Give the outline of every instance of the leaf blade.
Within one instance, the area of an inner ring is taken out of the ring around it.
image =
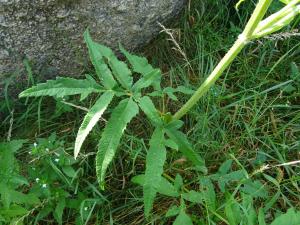
[[[152,101],[148,96],[145,96],[141,98],[139,102],[139,105],[142,110],[153,124],[156,125],[160,125],[162,124],[160,116],[154,105]]]
[[[99,98],[86,115],[78,131],[77,136],[75,142],[74,155],[75,159],[76,159],[80,151],[80,149],[85,139],[90,132],[97,123],[112,100],[114,95],[114,93],[109,91],[107,92],[106,92]]]
[[[207,169],[206,169],[204,160],[200,157],[200,155],[196,153],[193,149],[191,145],[188,141],[184,133],[181,132],[174,129],[166,129],[166,132],[170,139],[172,139],[179,147],[179,151],[181,151],[183,155],[193,163],[197,168],[205,173],[207,172]]]
[[[96,158],[96,168],[97,178],[100,185],[101,189],[104,189],[104,180],[106,171],[115,154],[122,135],[127,125],[135,115],[137,115],[139,111],[137,104],[130,98],[129,99],[125,99],[121,101],[117,107],[113,111],[111,117],[108,122],[101,137]]]
[[[86,43],[88,48],[91,61],[96,71],[96,73],[99,78],[107,89],[111,89],[116,85],[116,81],[115,81],[109,68],[105,62],[103,56],[99,50],[98,46],[97,48],[97,43],[93,41],[88,30],[86,30],[84,34],[84,39]]]
[[[193,223],[190,217],[186,214],[184,210],[181,210],[179,214],[176,218],[173,224],[174,225],[193,225]]]
[[[129,69],[126,63],[123,62],[118,59],[111,49],[107,47],[97,43],[96,46],[103,56],[107,58],[108,59],[108,63],[113,73],[113,74],[119,82],[125,89],[129,90],[131,87],[133,82],[132,73]]]
[[[149,217],[154,201],[157,192],[161,181],[161,176],[163,172],[163,168],[166,158],[166,150],[164,144],[164,136],[165,130],[159,127],[155,129],[155,130],[151,138],[150,143],[150,148],[147,154],[146,160],[145,183],[143,187],[144,198],[144,202],[145,214],[147,218]]]
[[[58,98],[70,95],[85,94],[89,94],[95,92],[102,92],[103,90],[100,85],[90,79],[77,79],[66,77],[57,77],[56,80],[49,80],[45,83],[37,84],[37,85],[25,90],[19,94],[19,98],[26,97],[52,96],[57,97],[59,97]]]

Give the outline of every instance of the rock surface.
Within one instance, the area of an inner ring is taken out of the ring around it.
[[[158,34],[160,29],[157,22],[165,23],[176,16],[184,6],[185,0],[0,0],[0,81],[4,79],[5,75],[15,71],[19,68],[23,68],[22,60],[26,57],[35,63],[35,68],[42,71],[40,75],[42,79],[54,77],[58,75],[65,75],[72,76],[80,73],[82,67],[88,59],[85,56],[85,47],[83,43],[83,33],[88,26],[94,39],[104,44],[115,47],[121,42],[127,49],[135,49],[145,44]],[[16,79],[26,79],[17,77]]]

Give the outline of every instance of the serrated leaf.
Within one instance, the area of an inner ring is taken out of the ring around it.
[[[176,174],[175,180],[174,183],[174,187],[177,188],[175,189],[179,191],[183,185],[183,179],[181,175],[180,174]]]
[[[193,190],[190,191],[186,193],[183,193],[182,196],[184,199],[193,203],[202,203],[203,197],[202,193],[197,192]]]
[[[141,98],[139,102],[139,105],[142,110],[146,115],[151,122],[155,125],[160,125],[162,124],[162,120],[161,120],[159,112],[156,109],[152,101],[148,96],[145,96]]]
[[[160,70],[156,69],[153,68],[151,64],[149,64],[147,59],[143,57],[141,57],[131,54],[127,51],[120,45],[120,49],[123,54],[127,59],[132,66],[133,71],[142,75],[142,78],[137,81],[133,86],[133,90],[138,91],[141,89],[148,87],[151,85],[153,86],[155,90],[161,90],[160,86],[161,74]]]
[[[172,120],[172,121],[166,124],[165,127],[167,129],[173,130],[177,130],[181,128],[184,124],[184,122],[180,120]]]
[[[65,166],[61,168],[63,169],[62,170],[64,173],[65,174],[69,177],[74,179],[75,178],[77,174],[75,170],[74,171],[73,167],[69,166]]]
[[[240,223],[241,219],[241,211],[239,205],[239,204],[230,194],[226,193],[227,203],[226,201],[225,208],[225,214],[230,225],[237,225]]]
[[[103,55],[102,55],[98,44],[92,40],[88,30],[84,33],[84,38],[88,48],[91,61],[95,69],[97,75],[103,84],[107,89],[112,89],[116,84],[116,83],[108,66],[105,62]]]
[[[28,213],[28,210],[18,205],[12,205],[11,207],[7,209],[3,208],[0,208],[0,215],[7,217],[11,217],[22,216]]]
[[[241,193],[242,198],[242,202],[243,208],[247,210],[244,210],[245,217],[244,215],[243,221],[245,221],[244,225],[245,224],[252,225],[256,225],[257,215],[256,217],[256,212],[253,205],[253,200],[252,196]]]
[[[253,181],[249,179],[249,180],[246,181],[241,188],[241,192],[242,191],[247,194],[252,196],[253,197],[267,198],[268,194],[266,190],[264,185],[258,180]]]
[[[141,78],[134,84],[132,89],[137,92],[144,88],[146,88],[154,84],[155,83],[160,83],[161,75],[161,74],[160,70],[156,69],[155,69],[146,74]]]
[[[173,197],[178,197],[179,195],[179,194],[176,189],[168,180],[163,177],[161,177],[161,179],[157,189],[157,192],[163,195]],[[145,175],[138,175],[134,177],[133,177],[131,181],[136,184],[143,186],[144,186],[145,182]]]
[[[206,178],[202,178],[201,180],[200,178],[200,189],[203,196],[203,199],[208,209],[212,210],[210,211],[215,211],[216,209],[216,194],[214,189],[214,185],[212,183],[210,179]]]
[[[234,181],[238,181],[245,178],[245,175],[243,170],[237,170],[239,171],[234,171],[230,173],[224,175],[216,174],[210,177],[214,180],[217,181],[220,189],[224,194],[225,190],[225,187],[227,183]]]
[[[54,209],[53,215],[58,224],[61,225],[63,221],[62,220],[63,213],[66,205],[65,199],[64,198],[60,198],[57,205],[56,206],[55,211]]]
[[[176,219],[173,224],[174,225],[193,225],[193,223],[190,217],[186,214],[184,210],[181,210],[179,214],[176,218]]]
[[[130,97],[129,99],[125,99],[121,101],[117,107],[113,111],[111,117],[107,123],[101,138],[99,144],[98,150],[96,158],[96,171],[99,184],[102,189],[104,189],[104,184],[105,174],[107,169],[115,154],[121,138],[124,131],[127,125],[132,119],[132,118],[138,114],[139,110],[137,105]]]
[[[172,139],[179,147],[179,151],[181,151],[184,156],[192,162],[196,168],[204,172],[205,174],[207,171],[204,161],[200,156],[200,155],[196,153],[193,149],[191,145],[188,141],[185,134],[181,132],[174,129],[167,129],[166,132],[170,139]]]
[[[161,176],[163,172],[163,168],[166,158],[166,150],[164,144],[164,136],[165,130],[159,127],[155,129],[155,130],[151,138],[150,143],[150,148],[147,154],[146,159],[145,182],[143,188],[144,200],[145,214],[148,219],[151,210],[152,209],[155,197],[159,187],[161,180]]]
[[[59,98],[66,96],[73,95],[81,94],[82,95],[86,95],[90,94],[94,92],[98,92],[98,93],[103,91],[103,88],[99,85],[98,84],[87,79],[78,79],[63,77],[57,77],[56,80],[50,80],[45,83],[38,84],[24,91],[19,94],[19,97],[30,97],[49,96],[53,96]]]
[[[13,140],[9,142],[0,143],[0,152],[3,151],[9,151],[9,152],[13,153],[17,152],[21,147],[22,149],[23,144],[27,142],[27,140],[19,139],[21,140]]]
[[[165,139],[165,146],[175,150],[178,150],[179,148],[177,144],[171,139],[167,139],[166,141]]]
[[[166,214],[166,217],[172,217],[178,215],[180,211],[180,208],[178,206],[174,205],[172,206],[171,206],[168,210]]]
[[[300,212],[295,211],[295,209],[294,208],[290,208],[287,212],[287,213],[281,215],[276,218],[271,224],[272,225],[299,225],[300,223]]]
[[[232,165],[233,160],[232,159],[228,159],[230,160],[227,160],[223,163],[221,165],[218,170],[218,174],[223,175],[227,174],[230,170]]]
[[[97,123],[112,100],[114,95],[114,93],[110,91],[109,91],[107,92],[106,92],[99,98],[86,115],[78,131],[75,143],[74,154],[74,156],[76,159],[80,151],[80,149],[85,139],[89,133]]]
[[[132,74],[128,67],[127,68],[127,64],[119,60],[110,48],[107,47],[100,44],[96,44],[96,46],[104,57],[106,57],[108,61],[108,63],[113,73],[113,74],[122,86],[127,89],[130,89],[132,85],[133,81]]]
[[[143,76],[145,76],[154,70],[154,69],[151,64],[149,64],[147,59],[146,58],[131,54],[127,51],[120,45],[120,47],[119,47],[122,53],[128,60],[132,66],[134,72],[141,74]]]
[[[259,208],[258,217],[258,221],[259,225],[266,225],[265,219],[265,215],[264,210],[263,208]]]
[[[169,98],[175,101],[178,101],[178,98],[173,94],[176,92],[175,89],[171,88],[172,87],[168,87],[164,89],[163,92],[168,95]]]
[[[194,90],[189,88],[185,86],[179,86],[176,88],[176,92],[179,92],[187,95],[191,95],[194,94],[195,91]]]

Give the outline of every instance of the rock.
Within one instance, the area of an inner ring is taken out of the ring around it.
[[[26,56],[33,62],[40,73],[41,79],[52,78],[59,75],[75,76],[79,74],[87,61],[85,46],[83,43],[83,34],[88,26],[93,37],[99,42],[114,48],[120,43],[128,49],[136,49],[146,44],[157,35],[160,29],[156,22],[165,23],[176,16],[184,6],[185,0],[0,0],[0,83],[4,78],[5,74],[9,74],[23,67],[22,61]],[[19,76],[17,79],[22,80]]]

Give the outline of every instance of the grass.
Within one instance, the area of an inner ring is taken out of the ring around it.
[[[299,167],[297,163],[293,165],[277,165],[299,160],[300,115],[299,94],[300,86],[292,78],[292,62],[300,62],[299,40],[296,36],[283,40],[266,39],[253,43],[243,51],[214,87],[184,119],[185,123],[184,130],[197,151],[205,158],[209,175],[215,174],[222,163],[229,159],[233,160],[233,170],[241,170],[248,176],[260,182],[267,191],[267,197],[255,198],[253,205],[257,209],[264,206],[269,211],[265,219],[270,223],[275,216],[291,207],[299,208]],[[149,46],[145,50],[144,54],[158,67],[164,72],[164,83],[169,86],[186,85],[195,89],[204,80],[231,45],[245,23],[254,5],[251,1],[244,4],[237,14],[233,7],[234,1],[192,1],[191,8],[186,10],[173,33],[175,39],[186,56],[174,49],[174,43],[167,40],[169,35],[163,34]],[[83,168],[84,174],[78,183],[79,189],[85,193],[86,201],[90,201],[92,210],[87,224],[128,224],[170,224],[173,219],[165,217],[168,207],[180,200],[159,196],[155,203],[154,210],[155,215],[149,223],[144,220],[143,210],[142,189],[130,182],[131,177],[143,171],[146,152],[146,144],[151,133],[150,125],[141,118],[137,118],[130,125],[116,159],[108,174],[106,191],[100,193],[96,181],[94,170],[94,157],[98,136],[101,131],[101,125],[93,132],[84,148],[86,155],[76,167]],[[34,143],[37,137],[47,137],[54,132],[63,140],[66,151],[71,153],[77,130],[84,112],[67,107],[63,104],[56,105],[56,113],[51,109],[56,103],[49,98],[29,100],[25,106],[23,102],[15,103],[8,95],[5,99],[1,102],[1,112],[2,123],[0,127],[3,141],[5,140],[11,127],[11,138],[28,138],[30,143]],[[168,156],[168,164],[165,168],[165,176],[173,180],[177,174],[181,174],[185,182],[184,188],[191,190],[199,188],[199,174],[191,169],[187,163],[174,152]],[[215,213],[211,212],[208,206],[188,205],[188,212],[198,224],[227,224],[220,221],[216,223],[216,215],[226,207],[228,196],[215,187],[217,199],[217,208]],[[174,102],[167,99],[158,103],[161,110],[175,112],[187,98],[181,95],[179,102]],[[228,186],[239,205],[244,204],[238,188],[246,185],[242,178]],[[68,210],[64,216],[65,223],[74,224],[73,210]],[[26,164],[25,149],[19,155],[19,159]],[[43,224],[53,224],[53,217],[44,218]],[[35,211],[26,218],[27,223],[34,220]],[[286,89],[291,86],[295,87],[293,91]],[[15,108],[14,114],[8,113]],[[263,170],[263,165],[270,165]],[[226,222],[224,215],[220,215]]]

